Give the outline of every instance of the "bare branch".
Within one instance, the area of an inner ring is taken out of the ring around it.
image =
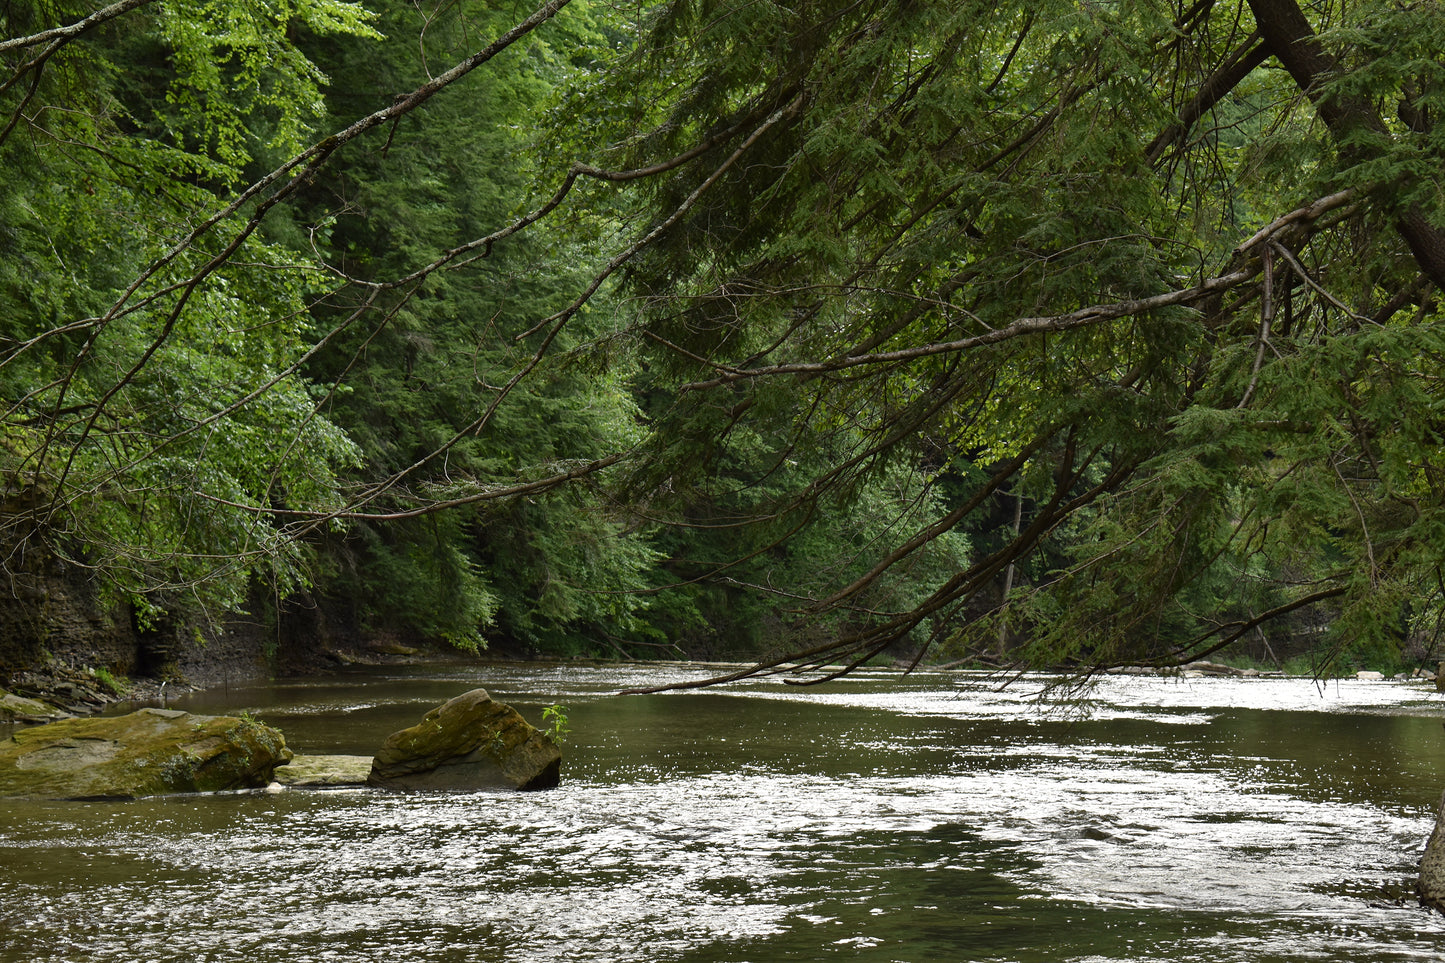
[[[1281,216],[1263,227],[1235,248],[1236,257],[1247,254],[1260,244],[1275,237],[1291,227],[1309,225],[1326,213],[1344,206],[1356,198],[1360,192],[1356,189],[1351,188],[1321,198]]]

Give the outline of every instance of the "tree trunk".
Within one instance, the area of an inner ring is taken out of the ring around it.
[[[1386,126],[1370,104],[1359,99],[1327,96],[1321,86],[1341,70],[1340,65],[1318,39],[1296,0],[1248,0],[1259,30],[1271,52],[1309,98],[1336,140],[1342,143],[1350,132],[1363,128],[1385,137],[1389,136]],[[1445,234],[1431,224],[1417,206],[1412,206],[1396,219],[1395,225],[1421,270],[1439,288],[1445,291]]]

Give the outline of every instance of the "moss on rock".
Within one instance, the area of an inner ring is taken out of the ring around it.
[[[0,744],[0,795],[51,798],[129,798],[170,793],[201,792],[263,787],[271,781],[275,768],[293,757],[279,731],[253,720],[230,717],[196,716],[182,711],[148,708],[124,716],[71,719],[20,731]]]
[[[360,786],[367,783],[373,761],[371,757],[348,755],[297,755],[287,764],[276,769],[274,778],[281,786],[301,788]]]
[[[368,785],[397,789],[444,789],[462,790],[485,788],[545,789],[558,785],[562,753],[551,739],[523,719],[512,707],[495,701],[481,688],[457,697],[429,712],[418,725],[391,734],[375,757]]]
[[[0,723],[34,723],[55,721],[69,717],[70,713],[43,701],[0,690]]]

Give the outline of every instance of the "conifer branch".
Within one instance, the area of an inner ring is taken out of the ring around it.
[[[812,376],[867,365],[883,365],[962,352],[1027,336],[1066,331],[1175,306],[1192,304],[1228,290],[1253,278],[1259,271],[1254,265],[1212,278],[1186,289],[1149,297],[1095,305],[1063,314],[1019,319],[1007,325],[967,338],[886,352],[847,356],[819,362],[802,362],[728,371],[715,379],[683,385],[679,390],[685,392],[707,390],[746,379],[792,375]]]
[[[1355,134],[1364,130],[1387,142],[1390,138],[1390,132],[1372,104],[1359,98],[1338,95],[1329,91],[1325,84],[1341,72],[1341,66],[1319,40],[1296,0],[1247,0],[1270,51],[1288,71],[1301,91],[1309,98],[1346,155],[1358,154],[1364,149]],[[1445,289],[1445,233],[1433,223],[1417,205],[1411,205],[1396,218],[1396,228],[1405,241],[1420,269],[1438,288]],[[1409,189],[1417,178],[1405,173],[1398,184],[1389,185],[1393,190]]]
[[[1242,43],[1228,54],[1223,62],[1200,86],[1191,100],[1179,111],[1177,123],[1159,133],[1145,150],[1146,159],[1151,165],[1158,164],[1169,148],[1185,140],[1197,122],[1240,84],[1255,69],[1268,59],[1271,52],[1256,30]]]

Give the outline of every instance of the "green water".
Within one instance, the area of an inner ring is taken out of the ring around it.
[[[764,682],[700,693],[615,697],[617,689],[696,675],[680,668],[504,666],[362,672],[333,679],[204,693],[173,705],[203,712],[250,710],[283,730],[297,751],[363,753],[440,701],[480,684],[539,723],[546,704],[566,704],[572,729],[561,788],[550,792],[392,795],[363,790],[168,798],[117,804],[0,802],[0,963],[47,961],[785,961],[1363,961],[1445,959],[1445,918],[1421,910],[1407,895],[1445,778],[1441,700],[1419,685],[1353,682],[1318,688],[1305,681],[1109,679],[1086,707],[1041,705],[1032,680],[1000,692],[966,676],[869,674],[817,690]]]

